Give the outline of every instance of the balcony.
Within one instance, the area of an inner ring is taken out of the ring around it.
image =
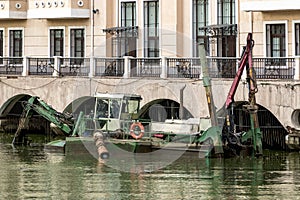
[[[13,0],[8,0],[4,1],[0,1],[0,20],[3,19],[26,19],[27,17],[27,0],[17,0],[19,1]]]
[[[296,10],[300,10],[300,1],[290,0],[285,0],[284,2],[281,0],[254,0],[250,1],[250,0],[245,1],[245,0],[240,2],[240,9],[243,11],[263,12],[270,11],[277,11]]]
[[[38,0],[40,1],[29,0],[28,5],[27,18],[49,19],[68,18],[89,18],[90,16],[90,1],[88,0]]]
[[[117,58],[77,58],[54,57],[50,58],[18,57],[0,57],[0,76],[46,76],[63,77],[67,76],[88,77],[114,77],[125,78],[136,77],[186,79],[197,79],[201,78],[202,69],[200,58],[170,58],[166,57],[160,58],[135,58],[131,57]],[[300,58],[253,58],[253,65],[257,79],[280,79],[291,80],[299,78]],[[209,74],[211,78],[234,78],[239,64],[239,59],[235,58],[230,58],[208,57],[208,62]]]

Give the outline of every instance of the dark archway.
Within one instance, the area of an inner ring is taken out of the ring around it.
[[[257,106],[259,106],[258,111],[258,117],[260,129],[262,133],[263,138],[262,140],[264,149],[287,150],[288,148],[286,144],[285,143],[285,136],[287,135],[287,131],[282,125],[276,117],[269,110],[264,107],[260,105]],[[250,120],[249,113],[242,107],[247,103],[245,102],[236,102],[236,105],[234,111],[235,115],[235,122],[237,125],[236,129],[238,130],[245,131],[249,130],[250,126]]]
[[[91,96],[84,96],[75,100],[68,105],[66,107],[63,112],[66,113],[64,112],[71,113],[76,119],[76,117],[81,111],[85,114],[83,115],[88,115],[92,112],[94,111],[95,107],[96,98]]]
[[[26,94],[20,94],[15,96],[14,96],[9,99],[1,106],[0,111],[0,117],[1,123],[0,127],[2,132],[5,132],[0,136],[3,136],[0,141],[7,142],[11,142],[18,127],[20,118],[23,112],[24,108],[24,102],[26,102],[33,96]],[[25,126],[21,133],[26,135],[26,140],[35,143],[43,143],[49,141],[51,136],[50,126],[50,122],[45,119],[34,111],[32,111],[32,115],[29,119],[28,126]]]
[[[8,133],[12,133],[16,131],[18,125],[19,119],[23,111],[23,109],[22,102],[26,101],[32,96],[30,95],[24,94],[20,94],[15,96],[14,96],[9,99],[1,106],[0,111],[0,115],[1,125],[0,127],[4,132]]]
[[[149,102],[142,107],[139,115],[141,119],[147,119],[158,122],[163,122],[167,119],[180,119],[180,105],[178,102],[168,99],[158,99],[153,101]],[[187,119],[193,117],[191,113],[186,109],[184,107],[183,112],[183,118],[181,119]]]

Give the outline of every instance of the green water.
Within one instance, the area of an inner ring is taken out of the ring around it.
[[[260,159],[252,158],[217,159],[201,159],[189,156],[184,156],[171,164],[155,171],[146,171],[139,173],[124,172],[105,165],[100,165],[95,158],[87,156],[68,156],[60,154],[47,153],[40,147],[22,147],[14,148],[10,145],[0,144],[0,199],[97,199],[156,199],[237,199],[300,199],[300,153],[272,152],[264,150],[264,157]],[[126,166],[126,162],[120,161],[119,164]]]

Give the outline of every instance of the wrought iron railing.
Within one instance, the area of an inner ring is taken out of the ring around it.
[[[13,57],[15,58],[9,57],[0,57],[0,74],[11,75],[21,75],[23,70],[23,58],[21,57]]]
[[[60,75],[65,76],[88,76],[90,71],[90,59],[88,58],[78,57],[74,58],[60,58],[60,64],[59,71]]]
[[[172,78],[199,78],[201,74],[201,68],[200,59],[198,58],[167,58],[167,77]]]
[[[256,78],[259,79],[293,79],[295,74],[295,59],[293,58],[254,58],[253,61],[253,65],[256,72]]]
[[[123,76],[124,72],[124,59],[122,58],[95,58],[95,76],[115,76],[120,77],[118,76]]]
[[[235,58],[229,58],[213,57],[209,57],[208,60],[209,73],[211,78],[234,78],[236,74],[237,65],[237,61],[239,61]]]
[[[162,69],[161,64],[161,58],[131,58],[130,61],[130,65],[131,77],[160,77]]]
[[[18,76],[23,75],[66,76],[108,76],[123,77],[126,69],[127,69],[126,77],[153,77],[176,78],[201,78],[201,67],[200,58],[135,58],[129,57],[125,58],[95,58],[92,60],[89,58],[65,58],[61,57],[53,58],[38,58],[28,57],[24,58],[20,57],[0,57],[0,75],[14,75]],[[281,58],[253,58],[253,66],[255,70],[257,79],[294,79],[295,76],[296,58]],[[240,59],[234,58],[208,57],[208,66],[211,79],[212,78],[232,78],[235,76]],[[93,65],[93,71],[91,75],[91,65]],[[297,62],[300,62],[298,58]]]
[[[31,75],[47,75],[51,76],[53,74],[54,68],[54,58],[28,58],[28,67],[29,65],[28,74]]]

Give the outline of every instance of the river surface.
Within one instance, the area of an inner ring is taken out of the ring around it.
[[[104,164],[99,164],[95,158],[87,156],[71,156],[54,153],[47,153],[40,147],[15,147],[5,144],[0,144],[0,199],[73,199],[110,199],[114,200],[123,199],[147,199],[151,200],[168,199],[172,200],[183,199],[273,199],[300,199],[300,153],[278,152],[264,150],[264,158],[239,158],[223,159],[217,158],[213,159],[197,158],[197,156],[184,156],[166,166],[153,171],[147,170],[136,172],[123,171]]]

